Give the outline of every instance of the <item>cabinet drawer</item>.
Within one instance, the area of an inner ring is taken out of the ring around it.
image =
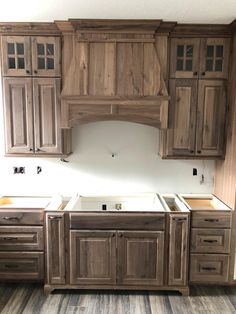
[[[230,238],[231,230],[229,229],[194,229],[194,227],[191,231],[191,252],[206,253],[229,253],[230,251]]]
[[[0,225],[43,225],[43,211],[39,210],[22,210],[12,209],[14,210],[0,211]]]
[[[43,280],[44,276],[44,252],[0,252],[0,280],[10,280],[14,281],[21,280]]]
[[[218,213],[212,212],[214,213],[208,212],[192,212],[192,227],[199,228],[230,228],[231,226],[231,213],[227,212],[222,213]]]
[[[220,254],[191,254],[190,265],[190,282],[207,283],[224,283],[228,281],[229,261],[229,256]]]
[[[33,250],[35,251],[44,249],[44,244],[43,227],[17,226],[0,226],[0,250],[3,251],[14,250],[18,251],[23,250]]]
[[[96,214],[92,213],[70,213],[70,229],[108,229],[125,230],[123,229],[132,230],[154,230],[159,231],[164,230],[165,222],[165,214],[156,214],[152,215],[144,214],[133,214],[125,213],[127,214],[117,213],[113,214],[107,213]]]

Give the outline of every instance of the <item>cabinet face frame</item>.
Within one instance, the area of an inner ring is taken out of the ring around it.
[[[183,286],[188,284],[188,269],[189,257],[188,259],[189,251],[189,214],[170,214],[169,217],[170,220],[169,225],[169,257],[168,280],[168,285],[174,285],[178,286],[179,285]]]
[[[118,274],[117,280],[118,284],[123,285],[152,285],[154,286],[163,285],[164,279],[164,231],[158,231],[154,232],[148,231],[118,231],[118,239],[117,243],[118,247]],[[148,255],[151,259],[150,264],[152,261],[153,275],[148,272],[150,267],[147,263],[146,267],[141,269],[141,277],[139,274],[140,260],[138,259],[134,260],[136,264],[129,265],[129,258],[128,254],[130,249],[132,249],[132,244],[134,250],[132,255],[130,250],[131,255],[140,256],[140,258],[145,256],[145,253],[148,253]],[[154,247],[149,252],[148,244]],[[133,274],[128,274],[131,265]],[[134,274],[137,269],[137,276]]]
[[[46,213],[45,220],[46,220],[45,224],[46,232],[46,251],[47,279],[47,284],[65,284],[65,225],[65,218],[64,213]]]
[[[55,37],[49,36],[51,37],[41,36],[33,36],[35,37],[31,37],[32,53],[32,72],[34,76],[38,76],[55,77],[61,76],[61,57],[60,59],[61,52],[60,37]],[[49,69],[47,66],[48,59],[49,60],[53,62],[53,68]],[[39,65],[38,59],[40,59],[44,64],[45,68],[40,68]],[[38,44],[43,50],[41,55],[40,56],[40,51],[38,48]],[[48,47],[48,45],[52,45],[49,47],[53,47],[51,51]]]
[[[116,284],[116,231],[83,230],[70,230],[70,284]],[[97,260],[93,260],[94,257]]]
[[[2,50],[1,54],[2,64],[2,72],[3,76],[31,76],[32,73],[31,68],[31,52],[30,37],[28,36],[2,36]],[[9,56],[15,59],[15,64],[16,68],[10,68],[9,66],[9,62],[8,58]],[[17,44],[23,44],[23,46],[24,52],[18,54],[17,49]],[[22,68],[18,68],[18,58],[24,59],[24,67]],[[14,50],[15,51],[10,54],[8,52],[8,44],[10,44],[14,45]]]
[[[5,133],[5,137],[6,153],[12,154],[17,153],[32,154],[33,149],[34,145],[33,132],[33,124],[32,83],[31,78],[3,78],[4,100],[4,105]],[[15,116],[16,121],[13,120]]]

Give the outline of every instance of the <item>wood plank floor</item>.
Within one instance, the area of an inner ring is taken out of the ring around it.
[[[189,314],[193,313],[208,314],[221,314],[236,313],[236,287],[219,287],[195,286],[191,288],[191,297],[183,297],[177,292],[165,292],[161,291],[153,292],[133,292],[121,291],[117,292],[99,291],[59,290],[55,291],[49,296],[44,296],[42,286],[38,284],[0,284],[0,313],[9,314],[32,314],[52,314],[56,313],[65,314],[111,314],[159,314],[166,313]]]

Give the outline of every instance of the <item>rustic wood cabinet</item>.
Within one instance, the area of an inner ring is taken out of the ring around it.
[[[23,154],[33,156],[34,154],[38,155],[51,154],[63,154],[62,132],[60,128],[60,106],[59,102],[60,88],[60,78],[12,78],[3,78],[4,92],[5,128],[5,134],[6,154]]]
[[[44,36],[2,36],[2,60],[3,76],[49,76],[56,77],[61,75],[61,64],[60,55],[61,57],[60,37]]]
[[[118,279],[117,277],[118,284],[125,285],[146,285],[159,286],[163,285],[164,273],[164,231],[158,231],[154,232],[148,231],[120,231],[117,233],[118,239],[118,257]]]
[[[162,132],[160,139],[160,155],[165,158],[172,157],[176,158],[179,157],[196,157],[194,158],[203,157],[222,158],[224,155],[224,141],[225,131],[226,109],[226,82],[223,80],[203,80],[171,79],[169,86],[171,98],[169,116],[169,129]]]
[[[172,38],[171,41],[170,73],[170,78],[213,78],[211,79],[219,78],[226,79],[228,76],[229,58],[230,42],[230,38]]]
[[[169,259],[168,280],[168,284],[172,286],[172,285],[176,286],[180,285],[183,286],[188,285],[188,257],[189,251],[188,247],[189,241],[189,214],[170,214],[169,217]]]
[[[46,280],[47,284],[65,284],[65,224],[64,213],[46,213],[45,219],[46,229],[46,256],[47,274]]]

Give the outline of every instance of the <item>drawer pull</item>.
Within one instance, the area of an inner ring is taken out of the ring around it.
[[[173,218],[173,220],[180,221],[186,221],[188,219],[186,218]]]
[[[19,220],[22,218],[15,216],[10,216],[12,217],[4,216],[6,217],[2,217],[2,219],[7,220]]]
[[[2,239],[7,240],[17,240],[19,238],[17,237],[5,237]]]
[[[203,242],[210,243],[217,243],[219,241],[215,240],[209,240],[205,239],[204,241],[203,239]]]
[[[216,268],[214,267],[202,267],[202,270],[213,271],[211,270],[216,270]]]
[[[204,221],[209,222],[219,222],[219,219],[204,219]]]
[[[51,220],[57,220],[62,219],[62,216],[49,216],[47,217]]]
[[[15,264],[5,264],[5,268],[7,268],[11,269],[9,268],[13,269],[14,267],[14,269],[19,267],[19,265]]]

